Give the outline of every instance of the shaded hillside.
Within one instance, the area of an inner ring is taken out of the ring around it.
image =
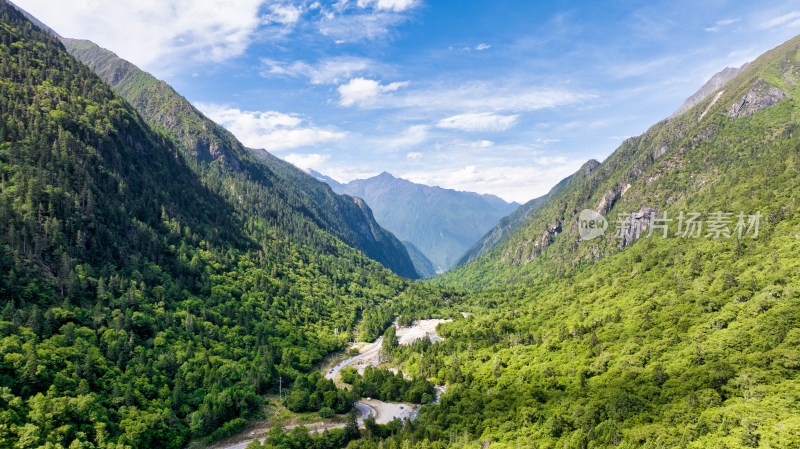
[[[422,278],[428,278],[436,275],[437,273],[436,268],[432,262],[411,242],[407,241],[403,242],[407,249],[417,271]]]
[[[207,118],[168,85],[112,53],[88,41],[62,39],[70,53],[90,67],[120,95],[131,103],[149,123],[162,129],[173,138],[194,171],[217,193],[224,196],[244,214],[269,220],[273,216],[290,212],[302,215],[323,229],[404,277],[413,278],[418,277],[407,251],[400,241],[376,223],[368,207],[356,199],[335,194],[329,187],[291,165],[279,160],[263,150],[248,150],[229,132]],[[247,202],[241,201],[242,192],[247,192]],[[281,229],[291,234],[292,227]]]

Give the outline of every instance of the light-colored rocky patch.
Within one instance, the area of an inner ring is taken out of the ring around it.
[[[428,338],[433,342],[441,340],[435,329],[438,324],[451,321],[453,320],[431,319],[429,320],[423,320],[415,321],[412,326],[406,327],[399,327],[396,332],[398,339],[398,343],[401,345],[408,345],[421,338]]]

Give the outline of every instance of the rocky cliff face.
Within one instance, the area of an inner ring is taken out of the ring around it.
[[[776,86],[766,83],[763,79],[759,79],[757,83],[738,101],[732,104],[728,110],[730,117],[734,119],[755,114],[759,110],[775,105],[780,101],[788,97],[787,93]]]

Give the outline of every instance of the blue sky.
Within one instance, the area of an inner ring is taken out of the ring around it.
[[[312,168],[342,181],[374,175],[384,171],[422,183],[497,195],[520,203],[541,195],[591,157],[603,161],[627,136],[638,135],[673,111],[712,75],[726,66],[738,66],[800,33],[800,3],[783,1],[497,1],[369,0],[314,1],[212,0],[19,0],[15,2],[63,35],[93,40],[168,82],[205,113],[228,128],[248,146],[263,148],[303,168]]]

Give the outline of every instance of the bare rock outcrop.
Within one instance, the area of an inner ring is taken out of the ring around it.
[[[759,110],[775,105],[780,101],[788,97],[787,93],[775,86],[767,83],[760,79],[740,100],[732,104],[728,110],[728,115],[734,119],[755,114]]]

